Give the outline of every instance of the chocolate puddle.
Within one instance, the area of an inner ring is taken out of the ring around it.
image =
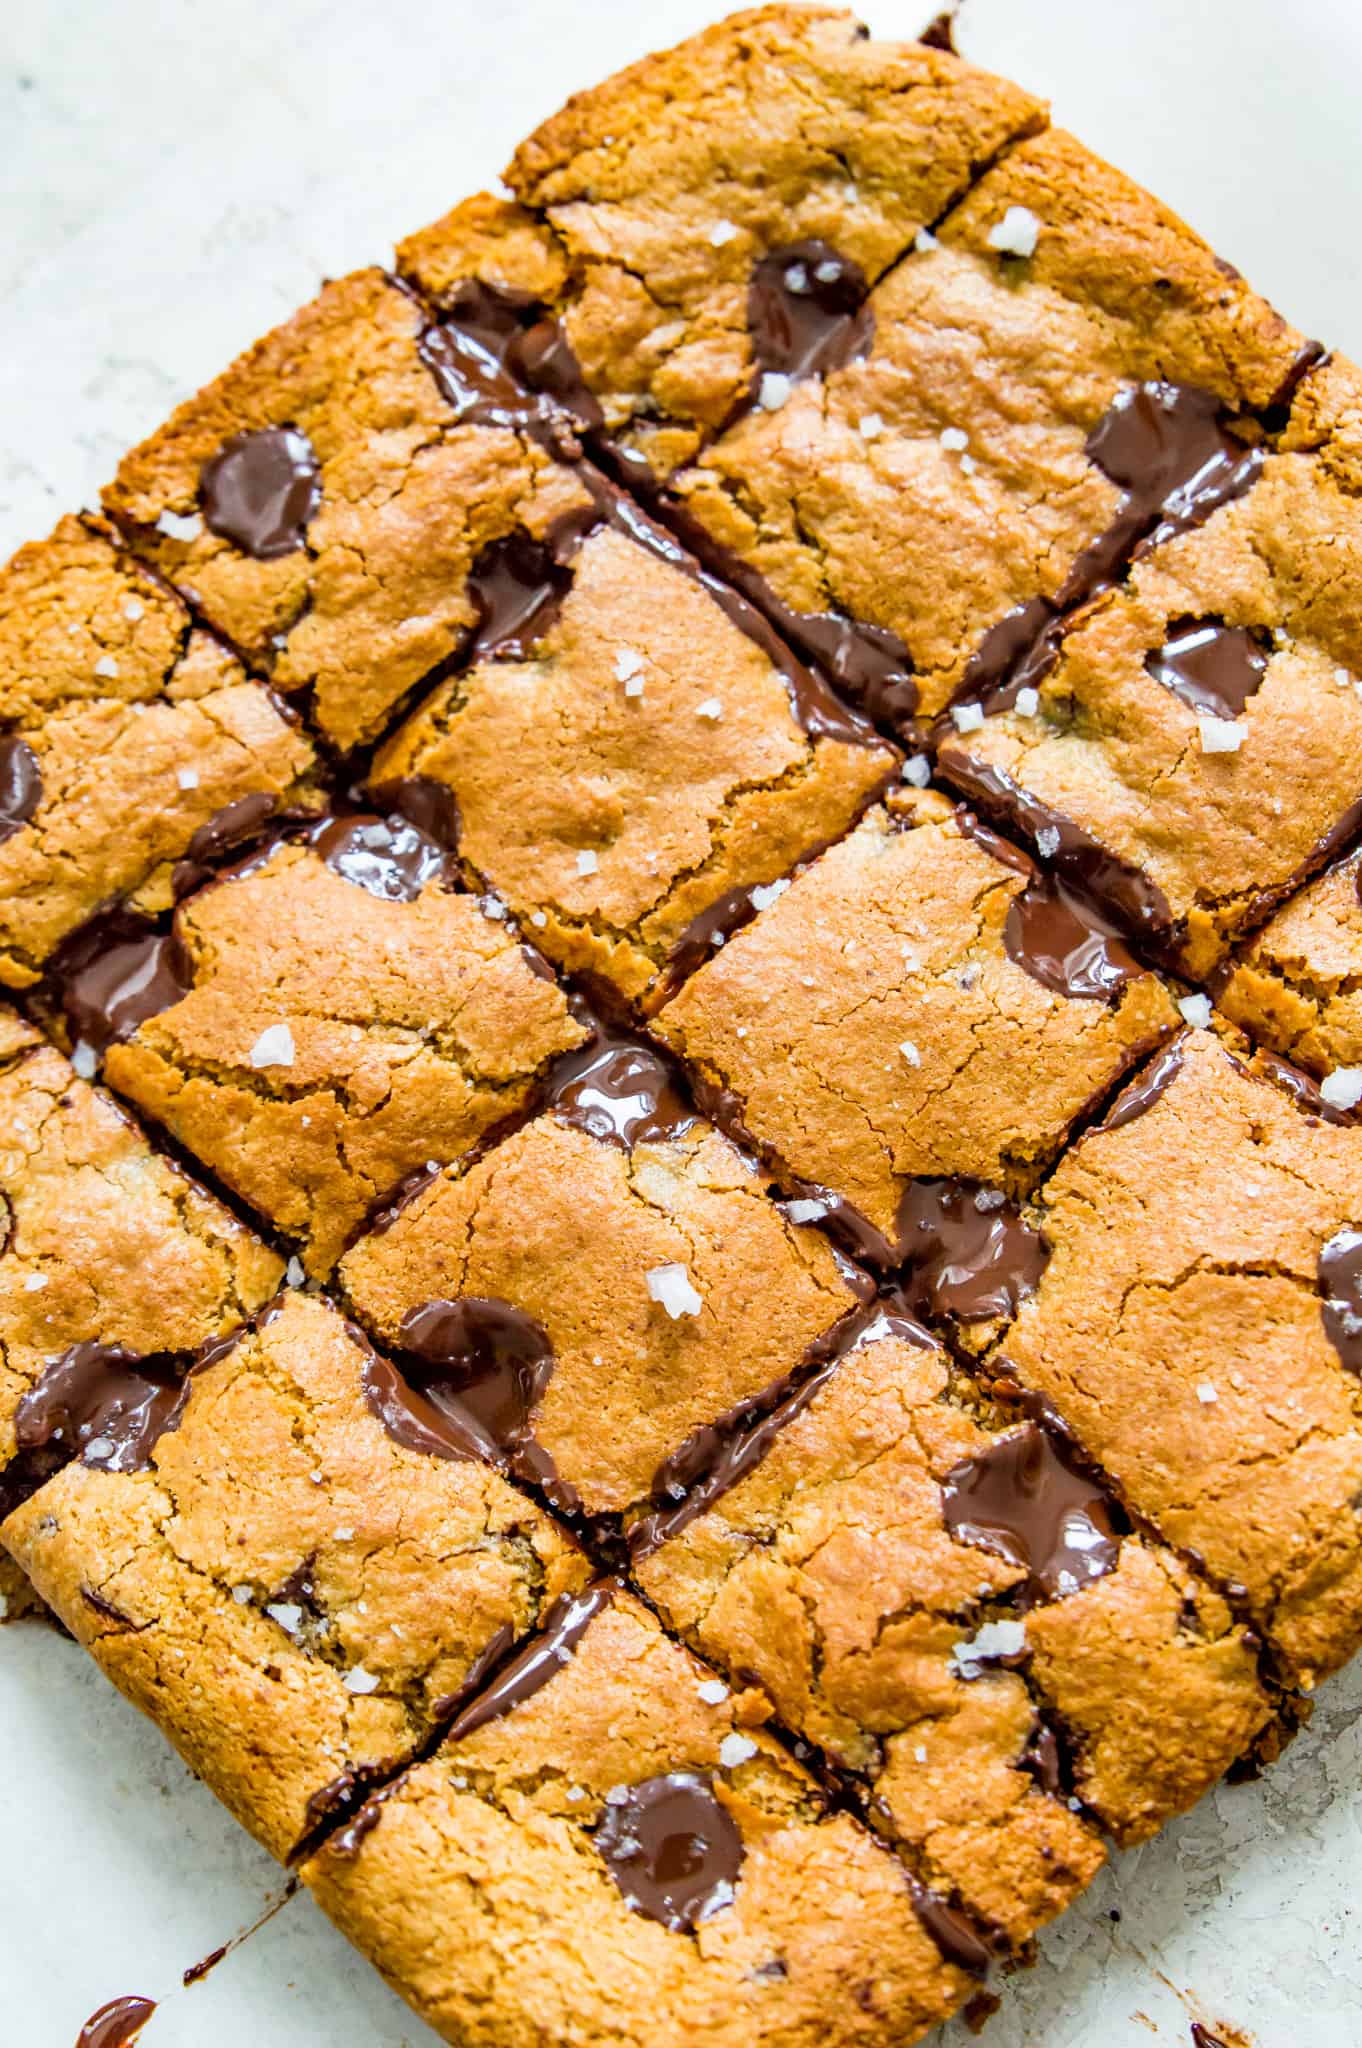
[[[76,2048],[130,2048],[157,2009],[155,2000],[133,1995],[117,1998],[100,2007],[86,2022],[77,2038]]]
[[[760,259],[753,271],[748,294],[748,326],[758,370],[793,377],[825,375],[867,355],[874,337],[874,315],[869,303],[869,286],[861,266],[823,240],[809,238],[774,251]]]
[[[242,432],[230,438],[203,466],[200,476],[200,506],[206,527],[257,560],[272,560],[303,548],[306,528],[321,504],[320,466],[309,438],[293,426]]]
[[[1033,1422],[952,1468],[942,1483],[943,1519],[955,1540],[987,1550],[1027,1573],[1022,1589],[1024,1604],[1065,1597],[1114,1569],[1120,1547],[1109,1495],[1069,1461],[1062,1445]]]
[[[1228,720],[1237,718],[1260,686],[1267,667],[1267,658],[1252,633],[1211,620],[1188,619],[1176,622],[1169,641],[1145,657],[1145,667],[1150,676],[1195,711]]]
[[[642,1781],[608,1804],[594,1834],[596,1848],[628,1907],[675,1932],[689,1931],[732,1904],[745,1853],[739,1828],[714,1791],[710,1777],[693,1771],[678,1770]]]

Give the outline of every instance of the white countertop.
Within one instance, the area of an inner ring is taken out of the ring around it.
[[[384,0],[27,0],[0,7],[0,555],[94,495],[124,447],[329,275],[386,255],[394,239],[494,177],[517,138],[569,92],[719,12],[687,0],[603,0],[571,9],[551,0]],[[188,1992],[180,1973],[260,1915],[283,1889],[278,1874],[72,1646],[38,1624],[0,1631],[0,1972],[7,2043],[66,2048],[97,2004],[134,1990],[165,2000],[145,2035],[146,2048],[398,2048],[434,2042],[310,1906],[296,1897]],[[1362,8],[1341,0],[967,0],[959,37],[965,52],[1052,96],[1057,117],[1184,212],[1298,324],[1356,355],[1362,348],[1361,136]],[[1191,2018],[1231,2023],[1265,2048],[1357,2048],[1362,2039],[1362,1922],[1353,1903],[1362,1862],[1362,1668],[1323,1689],[1314,1725],[1261,1784],[1222,1789],[1156,1842],[1122,1860],[1044,1941],[1041,1967],[1015,1981],[984,2038],[994,2048],[1187,2048]],[[930,0],[882,0],[862,10],[879,34],[913,34]]]

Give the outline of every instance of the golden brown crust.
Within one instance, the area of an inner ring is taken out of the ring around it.
[[[1321,1077],[1338,1067],[1362,1066],[1362,903],[1358,886],[1362,855],[1353,853],[1330,868],[1290,899],[1227,965],[1227,975],[1217,997],[1220,1008],[1258,1043],[1265,1044]]]

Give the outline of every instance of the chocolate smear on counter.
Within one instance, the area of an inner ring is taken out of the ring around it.
[[[936,1351],[937,1342],[916,1318],[900,1290],[889,1289],[858,1304],[809,1345],[797,1366],[766,1390],[693,1431],[657,1468],[650,1487],[654,1506],[628,1529],[628,1554],[634,1563],[649,1557],[707,1511],[760,1464],[786,1428],[811,1404],[844,1358],[874,1342],[896,1339],[923,1350]]]
[[[69,1346],[19,1402],[15,1416],[15,1443],[20,1454],[59,1451],[64,1462],[77,1458],[90,1467],[124,1474],[146,1468],[158,1439],[177,1422],[188,1389],[183,1375],[171,1361],[137,1354],[120,1345],[85,1342]]]
[[[1344,1367],[1355,1372],[1362,1372],[1362,1231],[1349,1225],[1335,1233],[1324,1246],[1319,1256],[1317,1270],[1317,1286],[1322,1299],[1322,1317],[1326,1333]]]
[[[1145,667],[1150,676],[1195,711],[1230,721],[1238,717],[1260,686],[1267,667],[1267,657],[1251,632],[1208,620],[1184,619],[1176,623],[1168,641],[1145,657]]]
[[[42,799],[43,783],[37,756],[27,742],[17,734],[11,733],[0,737],[0,843],[17,833],[34,815]]]
[[[1034,797],[1004,771],[970,756],[964,747],[952,744],[943,764],[951,780],[991,815],[1020,829],[1040,844],[1040,834],[1058,835],[1048,861],[1089,898],[1113,905],[1128,922],[1163,942],[1173,931],[1174,917],[1161,888],[1141,870],[1111,853],[1079,826]]]
[[[73,1038],[102,1053],[112,1044],[131,1036],[142,1023],[179,1003],[194,986],[189,954],[174,930],[160,933],[117,913],[81,935],[91,943],[69,951],[60,969],[61,1005]]]
[[[1110,1571],[1117,1561],[1120,1545],[1107,1493],[1071,1463],[1061,1444],[1032,1422],[954,1466],[942,1482],[942,1513],[947,1528],[957,1541],[989,1551],[1027,1573],[1022,1589],[1025,1603],[1063,1598]]]
[[[308,836],[310,844],[328,867],[349,882],[388,902],[412,902],[432,880],[449,883],[454,877],[448,851],[407,818],[397,815],[386,817],[359,815],[324,819]]]
[[[675,1932],[689,1931],[732,1904],[745,1853],[741,1834],[730,1812],[717,1797],[710,1776],[682,1769],[641,1781],[608,1803],[594,1834],[595,1846],[628,1907]]]
[[[187,1988],[205,1979],[221,1961],[270,1922],[297,1893],[299,1880],[290,1878],[279,1895],[267,1905],[257,1919],[182,1973],[182,1985]]]
[[[272,560],[303,548],[306,528],[321,504],[320,469],[312,444],[304,433],[291,426],[241,432],[229,439],[203,467],[200,476],[200,506],[206,527],[256,559]]]
[[[901,1200],[898,1219],[898,1249],[905,1269],[901,1275],[902,1292],[911,1309],[926,1315],[943,1315],[965,1323],[1013,1314],[1021,1301],[1033,1294],[1049,1257],[1043,1238],[1025,1222],[1000,1191],[966,1179],[919,1179],[909,1183]]]
[[[1128,984],[1146,972],[1124,944],[1116,925],[1056,876],[1036,876],[1011,902],[1004,925],[1004,946],[1010,958],[1047,989],[1064,997],[1114,1002]]]
[[[1133,1121],[1154,1106],[1174,1080],[1182,1068],[1185,1045],[1185,1033],[1179,1033],[1137,1077],[1116,1098],[1102,1121],[1083,1134],[1083,1139],[1110,1133]]]
[[[754,356],[760,371],[795,377],[825,375],[865,356],[874,338],[874,315],[868,303],[869,286],[861,266],[825,241],[809,238],[771,252],[757,262],[749,285],[747,315]]]
[[[536,1695],[571,1659],[591,1623],[612,1602],[622,1585],[618,1578],[608,1578],[595,1582],[580,1593],[559,1596],[548,1611],[543,1628],[507,1663],[484,1690],[464,1707],[449,1727],[446,1740],[452,1744],[516,1710]]]
[[[553,1068],[543,1105],[562,1120],[598,1140],[630,1150],[636,1143],[668,1140],[680,1136],[697,1122],[697,1114],[682,1092],[671,1066],[654,1048],[636,1040],[616,1036],[601,1028],[587,1046],[562,1057]]]
[[[981,1979],[986,1977],[994,1960],[993,1952],[980,1931],[968,1916],[916,1881],[912,1888],[912,1902],[918,1919],[946,1962],[967,1974]]]
[[[76,2048],[128,2048],[137,2038],[156,2010],[156,2001],[140,1996],[133,1995],[117,1998],[100,2007],[86,2022],[77,2038]]]

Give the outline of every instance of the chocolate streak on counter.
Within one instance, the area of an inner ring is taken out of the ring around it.
[[[1088,435],[1086,455],[1124,493],[1110,526],[1079,555],[1054,600],[1038,597],[1010,612],[983,636],[952,702],[982,704],[989,715],[1010,709],[1023,686],[1036,687],[1054,665],[1065,617],[1115,581],[1138,556],[1205,522],[1216,510],[1247,492],[1262,471],[1263,453],[1234,438],[1225,425],[1225,410],[1215,395],[1195,387],[1150,380],[1121,392]]]
[[[1108,1573],[1115,1565],[1121,1548],[1110,1495],[1068,1459],[1063,1444],[1033,1422],[997,1441],[985,1451],[952,1467],[942,1483],[943,1520],[955,1540],[989,1551],[1027,1573],[1021,1588],[1021,1605],[1063,1598]]]
[[[17,734],[11,733],[0,737],[0,844],[18,832],[34,815],[42,799],[43,783],[37,757],[26,741]]]
[[[912,1312],[903,1294],[892,1288],[850,1310],[808,1347],[798,1365],[766,1390],[694,1431],[659,1467],[652,1480],[653,1507],[628,1529],[628,1556],[635,1564],[649,1557],[706,1512],[761,1463],[784,1430],[810,1405],[846,1357],[872,1343],[896,1339],[928,1352],[938,1350],[937,1343]]]
[[[144,1997],[133,1995],[118,1998],[102,2006],[86,2022],[77,2038],[76,2048],[130,2048],[156,2010],[156,2001]]]
[[[1229,2048],[1229,2044],[1225,2043],[1220,2036],[1214,2034],[1200,2022],[1193,2022],[1191,2028],[1191,2036],[1193,2048]]]
[[[687,1932],[732,1904],[745,1853],[742,1836],[730,1812],[717,1797],[710,1776],[692,1771],[674,1771],[630,1785],[617,1803],[607,1805],[594,1834],[596,1848],[629,1909],[675,1932]]]
[[[269,1904],[254,1922],[182,1973],[182,1984],[187,1989],[206,1978],[219,1963],[272,1920],[297,1893],[299,1881],[295,1878],[290,1878],[280,1896]]]

